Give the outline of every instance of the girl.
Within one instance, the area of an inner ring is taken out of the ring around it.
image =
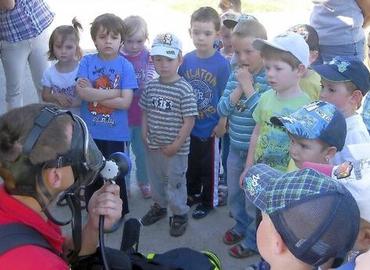
[[[131,62],[134,67],[139,88],[134,92],[134,96],[128,112],[128,118],[130,130],[131,146],[135,156],[136,172],[137,181],[143,197],[146,199],[151,197],[151,193],[146,172],[145,150],[141,135],[141,122],[142,114],[141,109],[138,104],[141,95],[146,83],[153,78],[155,74],[154,67],[150,57],[149,52],[145,46],[145,43],[148,39],[148,32],[147,25],[143,18],[136,16],[130,16],[123,20],[126,32],[124,43],[121,49],[121,53],[125,58]],[[129,187],[129,181],[127,181],[128,185]]]
[[[52,33],[50,37],[49,44],[48,59],[51,61],[56,60],[57,62],[46,70],[43,75],[42,83],[43,87],[42,97],[44,101],[53,103],[70,110],[74,113],[79,114],[80,112],[79,108],[80,100],[75,90],[76,80],[75,82],[77,71],[78,73],[79,61],[82,56],[82,51],[79,45],[79,32],[82,28],[80,23],[74,18],[72,21],[72,25],[66,25],[58,26]]]

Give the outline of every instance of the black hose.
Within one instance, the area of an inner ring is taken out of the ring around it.
[[[99,217],[99,243],[101,254],[102,259],[104,267],[105,270],[110,270],[106,256],[105,250],[104,237],[104,217],[105,216],[101,215]]]

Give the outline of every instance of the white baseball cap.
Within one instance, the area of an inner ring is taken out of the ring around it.
[[[299,34],[292,32],[286,32],[275,37],[271,40],[267,41],[262,39],[257,39],[253,42],[253,46],[258,50],[262,51],[265,47],[270,47],[291,53],[294,56],[306,67],[310,66],[309,65],[309,48],[306,42],[303,37]]]
[[[181,42],[174,34],[170,33],[164,33],[156,36],[153,42],[151,49],[150,55],[152,56],[159,55],[167,57],[173,59],[177,58],[177,57],[179,53],[182,49],[182,44]]]

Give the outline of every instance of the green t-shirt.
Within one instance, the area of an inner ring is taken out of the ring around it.
[[[307,76],[300,79],[299,85],[303,92],[305,92],[311,99],[313,101],[319,100],[319,98],[321,90],[321,78],[319,74],[312,70],[308,70],[308,72]]]
[[[262,95],[258,104],[253,114],[253,117],[256,123],[260,125],[260,131],[256,146],[254,159],[255,163],[263,163],[281,171],[286,171],[290,159],[289,152],[289,147],[290,141],[287,133],[280,127],[275,126],[271,124],[270,119],[273,116],[287,116],[303,106],[311,102],[310,98],[304,93],[296,97],[289,99],[281,99],[276,96],[275,90],[269,90]]]

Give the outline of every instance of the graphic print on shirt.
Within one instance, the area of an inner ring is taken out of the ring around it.
[[[153,96],[152,99],[151,104],[152,102],[153,107],[159,110],[169,112],[173,110],[173,104],[171,100],[164,97],[158,96]]]
[[[217,84],[217,80],[215,76],[211,73],[204,69],[198,68],[194,70],[190,69],[185,72],[185,77],[191,85],[195,94],[197,101],[198,112],[199,114],[198,119],[202,119],[210,117],[212,114],[216,113],[216,107],[213,106],[212,101],[214,94],[212,90]]]
[[[115,125],[115,121],[111,116],[115,109],[107,107],[97,102],[88,102],[88,108],[89,112],[94,116],[93,122],[98,123],[105,123],[112,126]],[[112,74],[113,82],[111,81],[110,76],[106,74],[104,68],[100,68],[95,71],[98,75],[98,79],[94,83],[94,88],[100,90],[105,91],[111,89],[115,89],[119,88],[120,82],[120,74]],[[109,73],[114,73],[114,69],[110,70],[109,69]]]

